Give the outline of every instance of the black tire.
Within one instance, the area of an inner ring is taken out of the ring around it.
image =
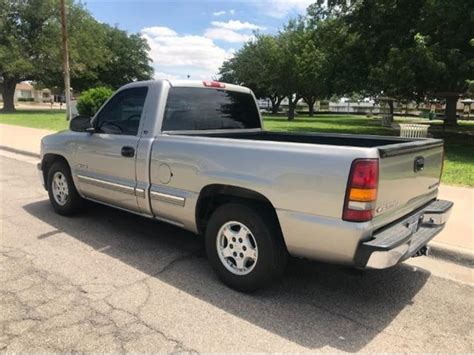
[[[82,209],[84,201],[78,193],[75,187],[74,182],[72,178],[69,166],[65,162],[61,161],[57,161],[52,164],[47,173],[47,188],[50,201],[54,209],[58,214],[67,216],[68,215],[72,215],[78,212]],[[54,196],[53,189],[53,179],[56,173],[61,173],[64,177],[66,179],[68,191],[68,195],[63,205],[59,204],[56,200]]]
[[[288,255],[278,224],[274,217],[269,213],[263,212],[246,205],[238,203],[227,203],[217,208],[212,215],[207,226],[205,236],[206,250],[209,261],[216,273],[223,283],[236,290],[243,292],[251,292],[268,285],[280,277],[283,273],[287,263]],[[253,236],[257,245],[258,251],[258,256],[254,267],[248,274],[242,275],[238,275],[228,270],[219,257],[217,243],[218,234],[222,226],[231,221],[240,222],[248,228]]]

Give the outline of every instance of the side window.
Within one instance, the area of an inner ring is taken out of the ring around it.
[[[111,134],[128,135],[136,135],[138,131],[140,120],[148,89],[145,87],[138,87],[123,90],[116,94],[106,105],[97,116],[96,125],[99,132]]]

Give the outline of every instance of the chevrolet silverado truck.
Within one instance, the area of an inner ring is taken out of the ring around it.
[[[204,236],[208,259],[220,279],[232,288],[243,291],[251,291],[266,285],[282,274],[289,256],[298,257],[362,268],[389,268],[413,256],[426,254],[428,242],[443,229],[454,203],[437,199],[443,163],[443,141],[436,139],[411,139],[395,137],[340,134],[274,132],[265,131],[253,92],[247,88],[213,81],[195,81],[155,80],[128,84],[118,90],[92,118],[79,116],[71,120],[70,129],[43,138],[38,169],[54,210],[61,215],[70,215],[80,210],[84,200],[90,200],[175,225]]]

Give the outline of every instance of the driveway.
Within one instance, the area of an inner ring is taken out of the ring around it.
[[[1,205],[0,274],[0,351],[108,351],[193,351],[197,352],[264,351],[292,352],[301,351],[472,352],[474,336],[472,270],[458,265],[442,266],[441,261],[426,259],[434,268],[412,263],[381,271],[362,271],[293,259],[282,282],[269,289],[250,295],[241,294],[226,288],[216,279],[205,258],[202,239],[178,228],[106,207],[92,204],[88,205],[87,212],[74,218],[60,217],[51,210],[45,191],[40,187],[34,165],[0,156]],[[450,277],[457,274],[467,275],[467,279]]]

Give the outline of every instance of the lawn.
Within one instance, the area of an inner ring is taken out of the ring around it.
[[[458,127],[445,130],[441,121],[431,121],[430,133],[435,137],[444,139],[446,146],[446,158],[442,182],[448,184],[474,187],[474,122],[461,121]],[[349,115],[323,114],[312,117],[300,116],[290,123],[285,117],[269,116],[264,116],[264,125],[266,129],[278,131],[307,132],[343,133],[378,135],[399,135],[398,129],[382,128],[378,120],[363,116]],[[65,110],[39,111],[28,111],[24,110],[13,114],[6,114],[0,113],[0,123],[47,129],[57,131],[68,128],[68,123],[65,119]],[[397,117],[396,122],[413,122],[412,118]]]
[[[325,114],[312,117],[299,116],[294,121],[288,121],[286,117],[264,116],[264,125],[265,129],[279,131],[306,132],[341,133],[364,134],[381,135],[394,134],[391,129],[381,127],[377,120],[373,119],[369,119],[364,116],[350,115],[332,115]]]
[[[34,128],[48,129],[49,130],[58,131],[66,129],[69,127],[69,122],[65,120],[66,115],[65,110],[56,110],[19,110],[14,113],[0,113],[0,123],[5,124],[16,125]]]

